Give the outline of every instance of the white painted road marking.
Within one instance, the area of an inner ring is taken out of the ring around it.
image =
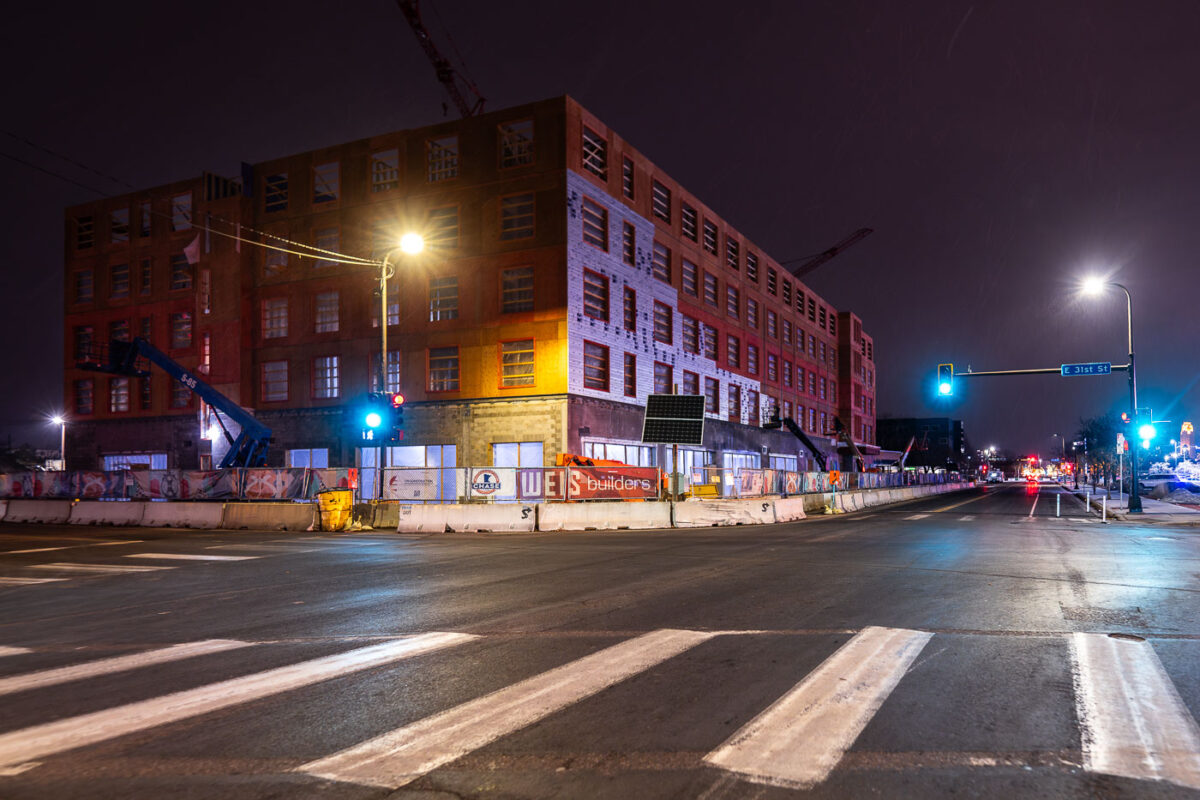
[[[1032,518],[1036,509],[1037,503],[1040,498],[1040,487],[1035,495],[1035,499],[1028,517]]]
[[[72,572],[92,574],[116,574],[146,572],[171,569],[176,567],[168,566],[134,565],[114,564],[110,565],[104,564],[64,563],[39,564],[30,565],[31,568],[67,572]]]
[[[181,560],[220,561],[231,561],[250,560],[258,558],[260,556],[240,556],[218,555],[190,554],[146,553],[141,553],[137,554],[128,554],[123,557],[130,558]]]
[[[925,632],[869,626],[850,640],[798,684],[703,759],[708,763],[741,775],[752,782],[794,788],[810,788],[826,778],[885,701],[933,635]]]
[[[6,551],[1,555],[22,554],[45,552],[86,547],[101,546],[109,546],[140,543],[143,540],[130,540],[126,541],[118,541],[96,542],[84,544],[40,548]]]
[[[926,513],[919,513],[917,514],[913,514],[904,518],[906,520],[917,520],[924,519],[930,515]]]
[[[0,577],[0,585],[29,585],[63,581],[68,580],[67,578],[47,578],[21,577],[13,576],[11,577]]]
[[[0,657],[23,654],[31,652],[30,648],[10,646],[0,646]]]
[[[63,667],[7,677],[0,678],[0,695],[29,690],[101,675],[131,670],[147,666],[245,647],[251,643],[229,640],[208,640],[188,643]]]
[[[0,736],[0,767],[7,767],[225,708],[458,644],[478,638],[472,634],[438,632],[417,635],[257,673],[167,695],[6,733]]]
[[[1132,778],[1160,780],[1200,790],[1200,727],[1189,712],[1149,642],[1116,639],[1102,634],[1074,633],[1071,639],[1071,651],[1073,656],[1077,714],[1081,728],[1084,765],[1089,771]]]
[[[966,515],[959,518],[959,521],[967,522],[972,521],[976,518],[972,515]]]
[[[301,766],[298,771],[338,781],[396,789],[441,766],[679,654],[713,637],[716,633],[679,630],[657,630],[632,639],[366,741],[342,751]]]

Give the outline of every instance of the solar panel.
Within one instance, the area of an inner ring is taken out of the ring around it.
[[[648,397],[644,422],[642,442],[647,443],[702,445],[705,402],[705,398],[700,395],[669,395],[655,394]]]

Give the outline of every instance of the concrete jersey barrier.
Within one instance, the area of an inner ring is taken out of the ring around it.
[[[805,501],[803,497],[785,498],[777,499],[773,502],[775,522],[788,522],[806,518]]]
[[[224,504],[220,502],[175,502],[149,502],[144,504],[144,511],[139,525],[146,527],[205,529],[215,529],[220,527],[224,513]]]
[[[142,502],[120,502],[88,501],[76,502],[71,510],[68,522],[74,524],[129,526],[140,525],[146,504]]]
[[[461,505],[447,506],[446,523],[449,530],[457,532],[533,532],[536,528],[537,515],[535,506],[514,504],[467,504]]]
[[[442,533],[447,531],[447,505],[399,504],[397,509],[397,521],[396,528],[397,532],[414,533],[425,533],[429,532]]]
[[[671,528],[670,504],[655,502],[604,502],[600,503],[572,503],[539,505],[537,513],[537,528],[541,531],[567,531]]]
[[[7,512],[7,507],[8,501],[5,499],[0,499],[0,521],[3,521]]]
[[[751,500],[688,500],[674,504],[674,527],[700,527],[751,524],[769,524],[775,522],[774,509],[774,502],[770,497]]]
[[[319,530],[319,520],[317,506],[313,504],[285,503],[225,503],[220,527],[223,529],[276,530]]]
[[[69,500],[49,500],[17,499],[9,499],[4,518],[4,522],[65,524],[69,521],[73,502]]]

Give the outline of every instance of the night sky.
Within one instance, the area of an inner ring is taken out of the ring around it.
[[[821,252],[861,226],[876,233],[806,279],[837,308],[857,311],[876,342],[880,416],[958,416],[975,446],[1050,454],[1054,433],[1073,433],[1082,417],[1126,408],[1125,376],[984,378],[960,382],[953,402],[933,399],[933,372],[939,360],[978,370],[1056,366],[1067,361],[1125,361],[1124,295],[1080,300],[1075,283],[1088,272],[1106,273],[1132,291],[1141,401],[1163,419],[1200,421],[1200,8],[1194,2],[687,2],[480,2],[424,0],[424,19],[443,51],[460,54],[492,110],[569,93],[778,260]],[[202,3],[34,4],[5,13],[6,118],[0,125],[0,177],[5,187],[0,225],[0,327],[5,345],[0,398],[0,440],[57,446],[57,429],[41,421],[62,404],[63,208],[98,195],[10,160],[18,158],[113,195],[130,190],[98,173],[144,188],[213,171],[235,177],[241,164],[442,120],[443,92],[393,0],[210,2]],[[20,139],[87,166],[71,164]]]

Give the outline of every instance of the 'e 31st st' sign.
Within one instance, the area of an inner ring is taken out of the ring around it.
[[[1070,376],[1099,375],[1106,375],[1111,374],[1111,362],[1094,362],[1090,363],[1066,364],[1061,365],[1061,375],[1065,377]]]

